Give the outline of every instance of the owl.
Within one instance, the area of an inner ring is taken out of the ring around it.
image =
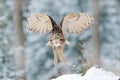
[[[79,34],[86,30],[86,29],[90,28],[90,27],[93,23],[94,22],[94,18],[91,16],[87,14],[83,13],[71,13],[63,17],[62,21],[61,21],[60,25],[56,24],[55,20],[51,17],[48,15],[41,13],[32,13],[28,19],[27,26],[28,29],[32,31],[36,32],[40,34],[44,34],[49,33],[50,35],[48,42],[47,41],[46,46],[51,46],[53,50],[54,56],[54,64],[55,66],[58,62],[57,48],[59,48],[60,52],[60,54],[59,52],[61,60],[64,64],[66,62],[63,54],[64,46],[67,45],[65,44],[70,45],[70,43],[66,38],[65,33],[66,35],[66,32],[72,33],[76,33]]]

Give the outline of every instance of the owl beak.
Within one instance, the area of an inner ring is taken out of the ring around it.
[[[45,45],[48,46],[52,46],[52,45],[49,40]]]

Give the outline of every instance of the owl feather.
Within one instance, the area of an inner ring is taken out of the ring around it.
[[[66,15],[63,19],[61,24],[62,28],[63,31],[69,31],[71,33],[81,33],[85,30],[89,28],[90,28],[91,24],[93,24],[94,18],[91,16],[87,14],[83,13],[73,13]]]

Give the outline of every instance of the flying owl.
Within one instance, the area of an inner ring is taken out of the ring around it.
[[[65,16],[63,18],[60,24],[61,25],[57,25],[53,18],[48,15],[40,13],[34,13],[28,18],[27,27],[27,28],[31,30],[40,34],[50,33],[50,37],[47,43],[46,42],[46,46],[51,46],[53,50],[54,56],[54,65],[57,64],[58,60],[57,50],[55,49],[59,48],[60,50],[60,57],[62,62],[64,63],[66,62],[63,54],[64,45],[66,44],[68,45],[71,43],[66,39],[65,34],[66,32],[75,33],[81,33],[87,29],[90,28],[90,27],[93,23],[94,22],[94,18],[91,16],[87,14],[83,13],[72,13]]]

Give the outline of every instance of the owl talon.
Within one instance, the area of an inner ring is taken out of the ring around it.
[[[54,59],[54,65],[56,65],[58,61],[57,59]]]
[[[61,62],[65,64],[66,63],[65,58],[60,59],[63,61]]]

